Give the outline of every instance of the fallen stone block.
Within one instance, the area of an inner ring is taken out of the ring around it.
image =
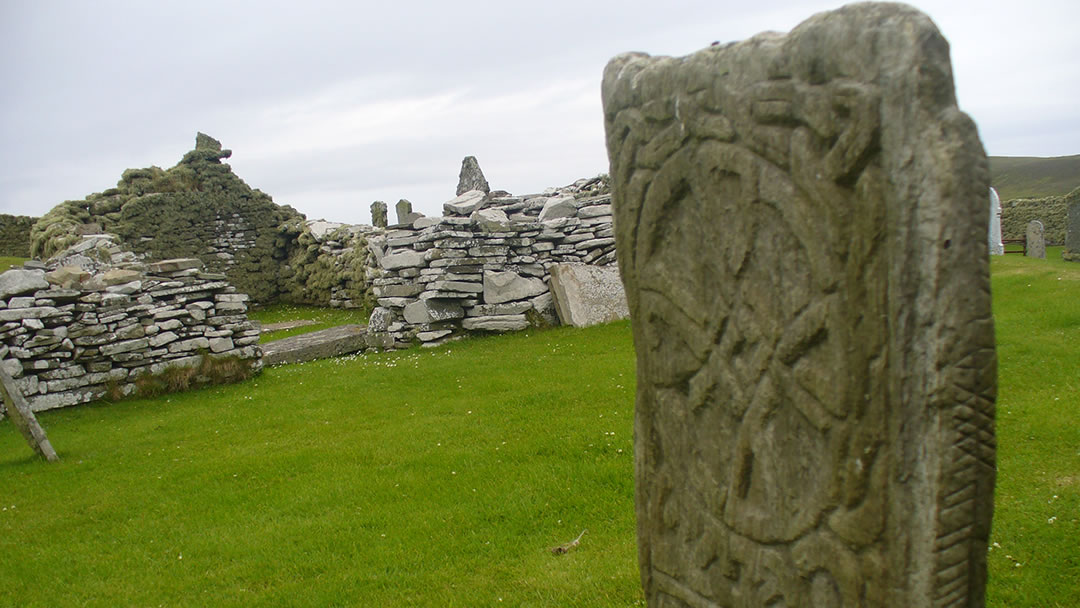
[[[265,343],[262,347],[263,355],[262,361],[266,365],[275,365],[301,362],[350,354],[363,350],[367,345],[367,331],[363,325],[346,325]]]

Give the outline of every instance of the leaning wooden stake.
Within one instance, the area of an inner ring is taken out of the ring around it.
[[[7,415],[23,435],[32,449],[40,456],[51,462],[58,461],[59,457],[51,445],[44,430],[40,425],[17,385],[8,373],[0,367],[0,394],[6,407]]]

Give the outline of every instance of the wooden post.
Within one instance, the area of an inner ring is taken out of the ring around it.
[[[32,449],[40,456],[51,462],[59,461],[59,457],[51,445],[44,430],[40,425],[17,385],[8,373],[0,366],[0,394],[6,407],[7,415],[23,435]]]

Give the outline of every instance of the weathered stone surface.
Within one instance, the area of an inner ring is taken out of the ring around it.
[[[401,285],[390,285],[375,287],[373,291],[376,297],[413,297],[419,294],[423,289],[422,285],[410,284],[405,284]]]
[[[418,218],[420,214],[414,214],[411,202],[406,199],[400,199],[395,206],[398,224],[410,224]]]
[[[1044,259],[1046,258],[1046,247],[1044,235],[1044,227],[1042,222],[1038,220],[1034,220],[1028,223],[1026,230],[1026,256]]]
[[[1063,252],[1063,258],[1067,261],[1075,261],[1080,262],[1080,200],[1069,203],[1066,230],[1065,246]]]
[[[455,194],[459,196],[469,191],[475,190],[480,191],[486,194],[490,192],[490,187],[481,170],[477,160],[474,156],[467,156],[463,159],[459,177],[459,182]]]
[[[483,288],[484,303],[495,304],[517,300],[522,300],[536,296],[548,290],[543,280],[530,277],[524,277],[512,271],[484,271]]]
[[[148,273],[156,274],[171,273],[191,269],[196,269],[204,267],[202,261],[196,258],[176,258],[150,264],[146,267]]]
[[[385,256],[379,261],[383,269],[388,270],[393,270],[423,266],[425,262],[423,253],[410,250],[406,250]]]
[[[84,281],[90,278],[90,273],[78,266],[63,266],[45,274],[45,278],[47,282],[65,289],[69,289],[78,286]]]
[[[516,315],[523,314],[534,307],[531,303],[526,301],[518,301],[514,302],[501,304],[483,304],[472,307],[466,311],[467,316],[486,316],[509,315]]]
[[[612,214],[611,204],[601,204],[584,207],[578,210],[578,216],[584,219],[608,216]]]
[[[467,216],[478,209],[484,203],[486,195],[482,190],[470,190],[459,195],[444,204],[444,213],[448,215],[460,215]]]
[[[263,364],[268,365],[302,362],[354,353],[364,349],[366,345],[366,327],[359,325],[344,325],[327,329],[269,342],[263,345]]]
[[[98,277],[103,284],[107,286],[115,286],[129,283],[137,280],[142,277],[141,273],[129,269],[111,268]]]
[[[539,215],[539,220],[542,221],[573,217],[577,214],[577,203],[573,196],[556,196],[548,199],[545,203]]]
[[[472,214],[469,218],[475,221],[482,232],[503,232],[508,230],[512,224],[505,212],[499,209],[480,209]]]
[[[370,332],[386,332],[392,317],[389,309],[382,307],[376,307],[371,314],[368,327]]]
[[[142,282],[138,280],[135,280],[127,283],[112,285],[106,287],[106,291],[110,293],[116,293],[126,295],[134,294],[142,290]]]
[[[47,289],[49,285],[45,278],[45,272],[41,270],[30,270],[15,268],[0,274],[0,298],[29,293],[42,289]]]
[[[429,227],[437,225],[440,221],[440,218],[423,216],[414,220],[412,226],[414,230],[422,230]]]
[[[526,318],[523,314],[521,315],[482,316],[472,317],[467,317],[462,321],[462,325],[465,329],[473,331],[494,331],[498,332],[513,331],[519,331],[529,326]]]
[[[305,223],[308,230],[315,239],[321,242],[329,238],[331,234],[347,225],[342,223],[323,220],[310,220]]]
[[[614,58],[604,72],[603,97],[620,265],[632,317],[638,361],[635,464],[640,569],[650,606],[982,606],[995,469],[993,420],[996,364],[986,251],[988,165],[973,122],[956,108],[947,44],[927,17],[903,4],[855,4],[811,18],[786,35],[765,34],[677,59],[628,54]]]
[[[414,302],[405,306],[403,310],[403,314],[406,321],[413,324],[425,324],[454,319],[459,319],[465,316],[462,306],[458,302],[434,299],[428,299]]]
[[[387,217],[388,208],[385,202],[381,201],[374,201],[371,205],[372,226],[383,228],[387,227],[388,222]]]
[[[586,327],[628,318],[629,312],[624,289],[616,266],[594,266],[583,264],[555,264],[550,269],[551,277],[550,281],[551,291],[561,324],[579,327]]]
[[[10,309],[0,309],[0,322],[21,321],[28,319],[38,319],[56,316],[62,313],[57,308],[46,306],[37,306],[32,308]]]

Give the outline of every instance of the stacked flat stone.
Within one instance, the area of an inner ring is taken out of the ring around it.
[[[601,178],[583,179],[568,187],[528,196],[512,196],[505,192],[468,191],[445,204],[442,218],[422,217],[409,224],[392,225],[385,233],[370,233],[367,240],[378,266],[367,269],[378,305],[371,317],[369,332],[383,335],[386,346],[403,347],[417,340],[426,345],[435,345],[469,331],[520,331],[531,323],[558,323],[549,286],[550,268],[558,263],[612,264],[616,260],[609,193],[589,197],[607,182]]]
[[[111,385],[125,395],[135,392],[134,380],[142,374],[159,374],[173,367],[196,367],[204,357],[236,357],[247,362],[250,373],[260,371],[262,351],[258,345],[259,328],[246,318],[248,296],[236,291],[221,274],[204,272],[198,259],[174,259],[147,265],[143,269],[115,268],[93,274],[77,266],[43,267],[40,262],[0,274],[0,364],[15,380],[34,412],[92,401],[105,396]]]

